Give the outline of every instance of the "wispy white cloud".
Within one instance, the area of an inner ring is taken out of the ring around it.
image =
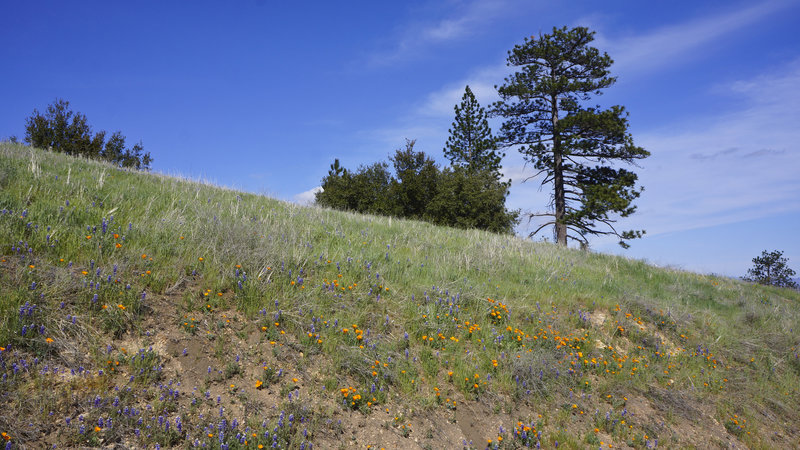
[[[504,77],[513,73],[513,69],[506,66],[505,62],[500,62],[494,65],[478,68],[468,75],[457,81],[448,84],[433,92],[429,93],[418,107],[416,113],[422,116],[439,117],[447,117],[452,118],[454,114],[454,106],[460,103],[464,92],[465,86],[469,85],[479,103],[484,107],[488,107],[495,101],[500,99],[494,85],[501,84]]]
[[[453,107],[461,102],[465,86],[469,85],[481,106],[487,108],[499,98],[493,86],[511,72],[503,63],[479,68],[457,81],[450,83],[426,95],[414,106],[412,111],[396,124],[378,129],[364,130],[359,133],[370,142],[370,146],[389,150],[401,147],[406,138],[417,140],[417,148],[433,156],[438,156],[447,139],[448,130],[454,118]],[[493,130],[499,126],[499,121],[490,119]],[[513,174],[513,179],[517,179],[517,174]]]
[[[725,35],[738,31],[791,5],[789,1],[780,0],[767,2],[714,16],[701,18],[635,35],[611,37],[609,33],[598,32],[593,46],[609,53],[615,59],[614,72],[627,74],[641,73],[673,63],[678,59],[692,57],[702,53],[694,51],[702,46]],[[494,86],[502,84],[503,79],[515,71],[503,60],[491,65],[477,68],[464,77],[428,94],[417,110],[420,115],[453,117],[453,106],[460,102],[465,86],[469,85],[482,105],[487,106],[500,99]],[[576,21],[575,24],[601,30],[605,28],[602,16],[592,15]],[[759,80],[753,80],[726,87],[744,93],[758,88]]]
[[[625,36],[614,36],[602,31],[606,28],[598,16],[590,16],[577,21],[576,25],[582,25],[599,30],[594,43],[596,47],[604,50],[615,60],[614,72],[625,75],[646,72],[684,60],[703,56],[702,47],[722,37],[744,29],[790,6],[792,2],[783,0],[756,3],[740,9],[733,10],[717,15],[697,19],[656,29],[648,33]]]
[[[446,125],[443,132],[442,123],[408,119],[398,125],[359,131],[360,138],[367,143],[363,156],[367,157],[361,161],[368,162],[374,162],[369,158],[374,156],[374,160],[384,160],[397,149],[404,147],[406,138],[418,141],[415,148],[430,154],[438,152],[438,150],[430,150],[444,144],[446,137]]]
[[[800,91],[786,87],[800,85],[800,60],[770,74],[728,85],[727,91],[744,102],[745,106],[738,110],[698,120],[692,125],[636,133],[638,143],[652,152],[652,156],[643,162],[643,168],[637,171],[646,190],[638,202],[638,213],[625,221],[626,228],[644,228],[652,235],[709,227],[774,216],[790,212],[800,212],[800,178],[796,175],[800,164],[800,134],[796,126],[800,121]]]
[[[501,16],[514,8],[509,8],[509,4],[513,0],[469,0],[452,6],[452,13],[437,20],[423,20],[407,23],[398,31],[397,36],[388,49],[384,48],[370,56],[369,61],[372,65],[384,65],[411,58],[423,52],[429,47],[468,38],[482,33]]]
[[[322,187],[320,185],[309,190],[300,193],[293,196],[292,201],[299,204],[304,205],[309,205],[314,203],[316,193],[322,191]]]

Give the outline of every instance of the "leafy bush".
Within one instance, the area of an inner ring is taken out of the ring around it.
[[[414,151],[415,140],[407,140],[405,149],[398,149],[390,159],[396,176],[390,175],[388,162],[378,162],[368,166],[360,166],[357,172],[352,172],[340,166],[338,159],[332,164],[328,174],[322,181],[322,190],[316,194],[316,202],[320,205],[342,210],[422,220],[436,224],[465,229],[474,228],[509,234],[518,221],[519,211],[510,211],[504,206],[510,184],[500,181],[496,170],[457,166],[441,170],[426,153]]]

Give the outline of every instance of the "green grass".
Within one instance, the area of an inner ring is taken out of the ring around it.
[[[657,438],[662,446],[691,446],[692,427],[704,429],[714,443],[731,439],[748,447],[796,446],[800,379],[800,294],[795,291],[751,285],[736,280],[654,267],[637,260],[556,247],[511,236],[436,227],[425,223],[303,207],[260,196],[173,177],[119,170],[104,164],[4,143],[0,144],[0,336],[3,402],[0,430],[10,436],[11,448],[67,442],[71,445],[187,446],[200,442],[216,448],[259,444],[296,448],[309,441],[322,448],[339,446],[345,433],[360,444],[402,446],[402,439],[416,439],[429,448],[453,448],[463,441],[443,442],[433,431],[422,437],[416,430],[434,430],[467,439],[481,435],[472,447],[514,447],[558,442],[571,448],[612,444],[642,448]],[[487,414],[473,433],[463,429],[464,414],[477,408]],[[220,419],[228,426],[220,438]],[[390,438],[374,430],[393,430]],[[367,427],[352,425],[365,418]]]

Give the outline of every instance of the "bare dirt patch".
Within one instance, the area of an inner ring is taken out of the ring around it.
[[[643,424],[643,428],[650,431],[651,436],[659,436],[662,442],[675,442],[699,444],[707,448],[746,448],[746,446],[734,436],[728,433],[724,426],[715,419],[712,412],[697,400],[680,391],[666,389],[650,386],[647,393],[643,395],[632,396],[626,403],[627,410],[636,420]]]

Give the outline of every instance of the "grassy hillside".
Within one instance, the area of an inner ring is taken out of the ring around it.
[[[800,447],[800,293],[757,286],[733,280],[649,266],[641,261],[559,248],[513,237],[435,227],[429,224],[298,206],[259,196],[164,176],[124,171],[105,165],[7,143],[0,144],[0,431],[11,449],[79,446],[249,448],[551,448]]]

